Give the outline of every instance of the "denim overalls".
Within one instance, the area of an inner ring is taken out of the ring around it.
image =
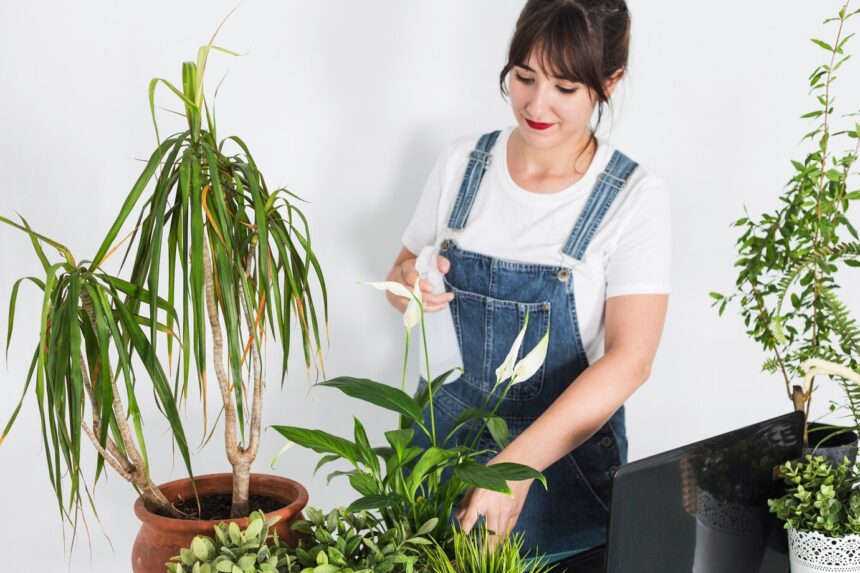
[[[445,278],[446,289],[455,295],[449,306],[462,353],[464,372],[459,379],[443,386],[433,395],[437,436],[442,440],[464,408],[480,406],[495,383],[495,370],[503,362],[528,313],[529,323],[519,358],[536,346],[551,322],[548,354],[544,365],[533,378],[513,386],[498,410],[509,426],[511,441],[536,420],[589,365],[579,330],[573,288],[573,275],[569,267],[507,261],[461,249],[453,239],[442,242],[440,254],[452,262]],[[623,405],[600,430],[579,447],[543,472],[548,482],[548,490],[535,480],[514,530],[524,534],[524,550],[537,550],[547,555],[592,547],[605,542],[611,474],[628,457]],[[595,185],[563,249],[563,254],[580,261],[605,214],[638,164],[616,151]],[[491,151],[500,131],[482,135],[472,153],[448,224],[449,230],[463,230],[491,157]],[[478,441],[478,449],[499,450],[488,432]],[[454,437],[449,445],[467,439],[465,430]],[[416,441],[427,441],[425,436],[416,433]]]

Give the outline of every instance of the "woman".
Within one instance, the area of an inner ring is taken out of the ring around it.
[[[443,434],[463,408],[479,406],[495,381],[495,370],[502,362],[528,313],[529,323],[523,348],[530,350],[550,327],[549,349],[545,365],[533,378],[512,387],[499,412],[509,424],[512,442],[488,463],[519,462],[544,472],[549,488],[527,481],[509,482],[514,497],[477,488],[467,492],[457,516],[468,531],[482,515],[489,529],[503,535],[513,530],[525,533],[525,546],[559,557],[605,542],[611,474],[627,457],[623,402],[648,378],[663,326],[670,287],[669,197],[662,180],[596,135],[590,123],[596,106],[599,125],[603,110],[627,67],[631,20],[624,0],[529,0],[520,15],[500,81],[501,93],[508,95],[517,125],[481,136],[454,140],[432,171],[388,278],[411,287],[416,282],[416,254],[426,245],[440,245],[439,269],[445,275],[446,293],[433,294],[429,281],[420,282],[427,313],[450,307],[465,368],[461,378],[442,387],[435,395],[437,433]],[[388,295],[392,304],[403,312],[407,300]],[[492,439],[483,436],[483,445],[493,448]]]

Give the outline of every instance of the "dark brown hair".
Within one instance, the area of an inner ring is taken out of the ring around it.
[[[514,66],[525,64],[534,50],[545,73],[561,79],[584,84],[595,95],[598,102],[598,127],[602,117],[604,104],[610,102],[604,84],[618,69],[626,70],[629,51],[631,18],[625,0],[528,0],[518,19],[509,49],[507,62],[500,74],[500,87],[503,95],[509,95],[504,81]]]

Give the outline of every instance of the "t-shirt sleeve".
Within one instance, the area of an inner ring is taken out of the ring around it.
[[[619,237],[606,262],[606,297],[635,294],[665,294],[671,292],[671,216],[669,196],[665,183],[659,178],[644,184],[630,206],[629,215],[619,231]]]
[[[402,243],[411,252],[417,254],[424,246],[435,244],[437,238],[440,203],[445,185],[447,159],[450,151],[450,147],[438,158],[427,179],[411,219],[402,236]]]

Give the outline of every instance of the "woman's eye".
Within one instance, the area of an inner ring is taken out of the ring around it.
[[[532,78],[528,78],[523,76],[518,73],[516,73],[516,78],[521,82],[528,85],[528,84],[532,84],[535,80]]]
[[[559,91],[564,94],[568,94],[567,95],[575,93],[577,90],[577,88],[566,88],[559,86],[557,86]]]

